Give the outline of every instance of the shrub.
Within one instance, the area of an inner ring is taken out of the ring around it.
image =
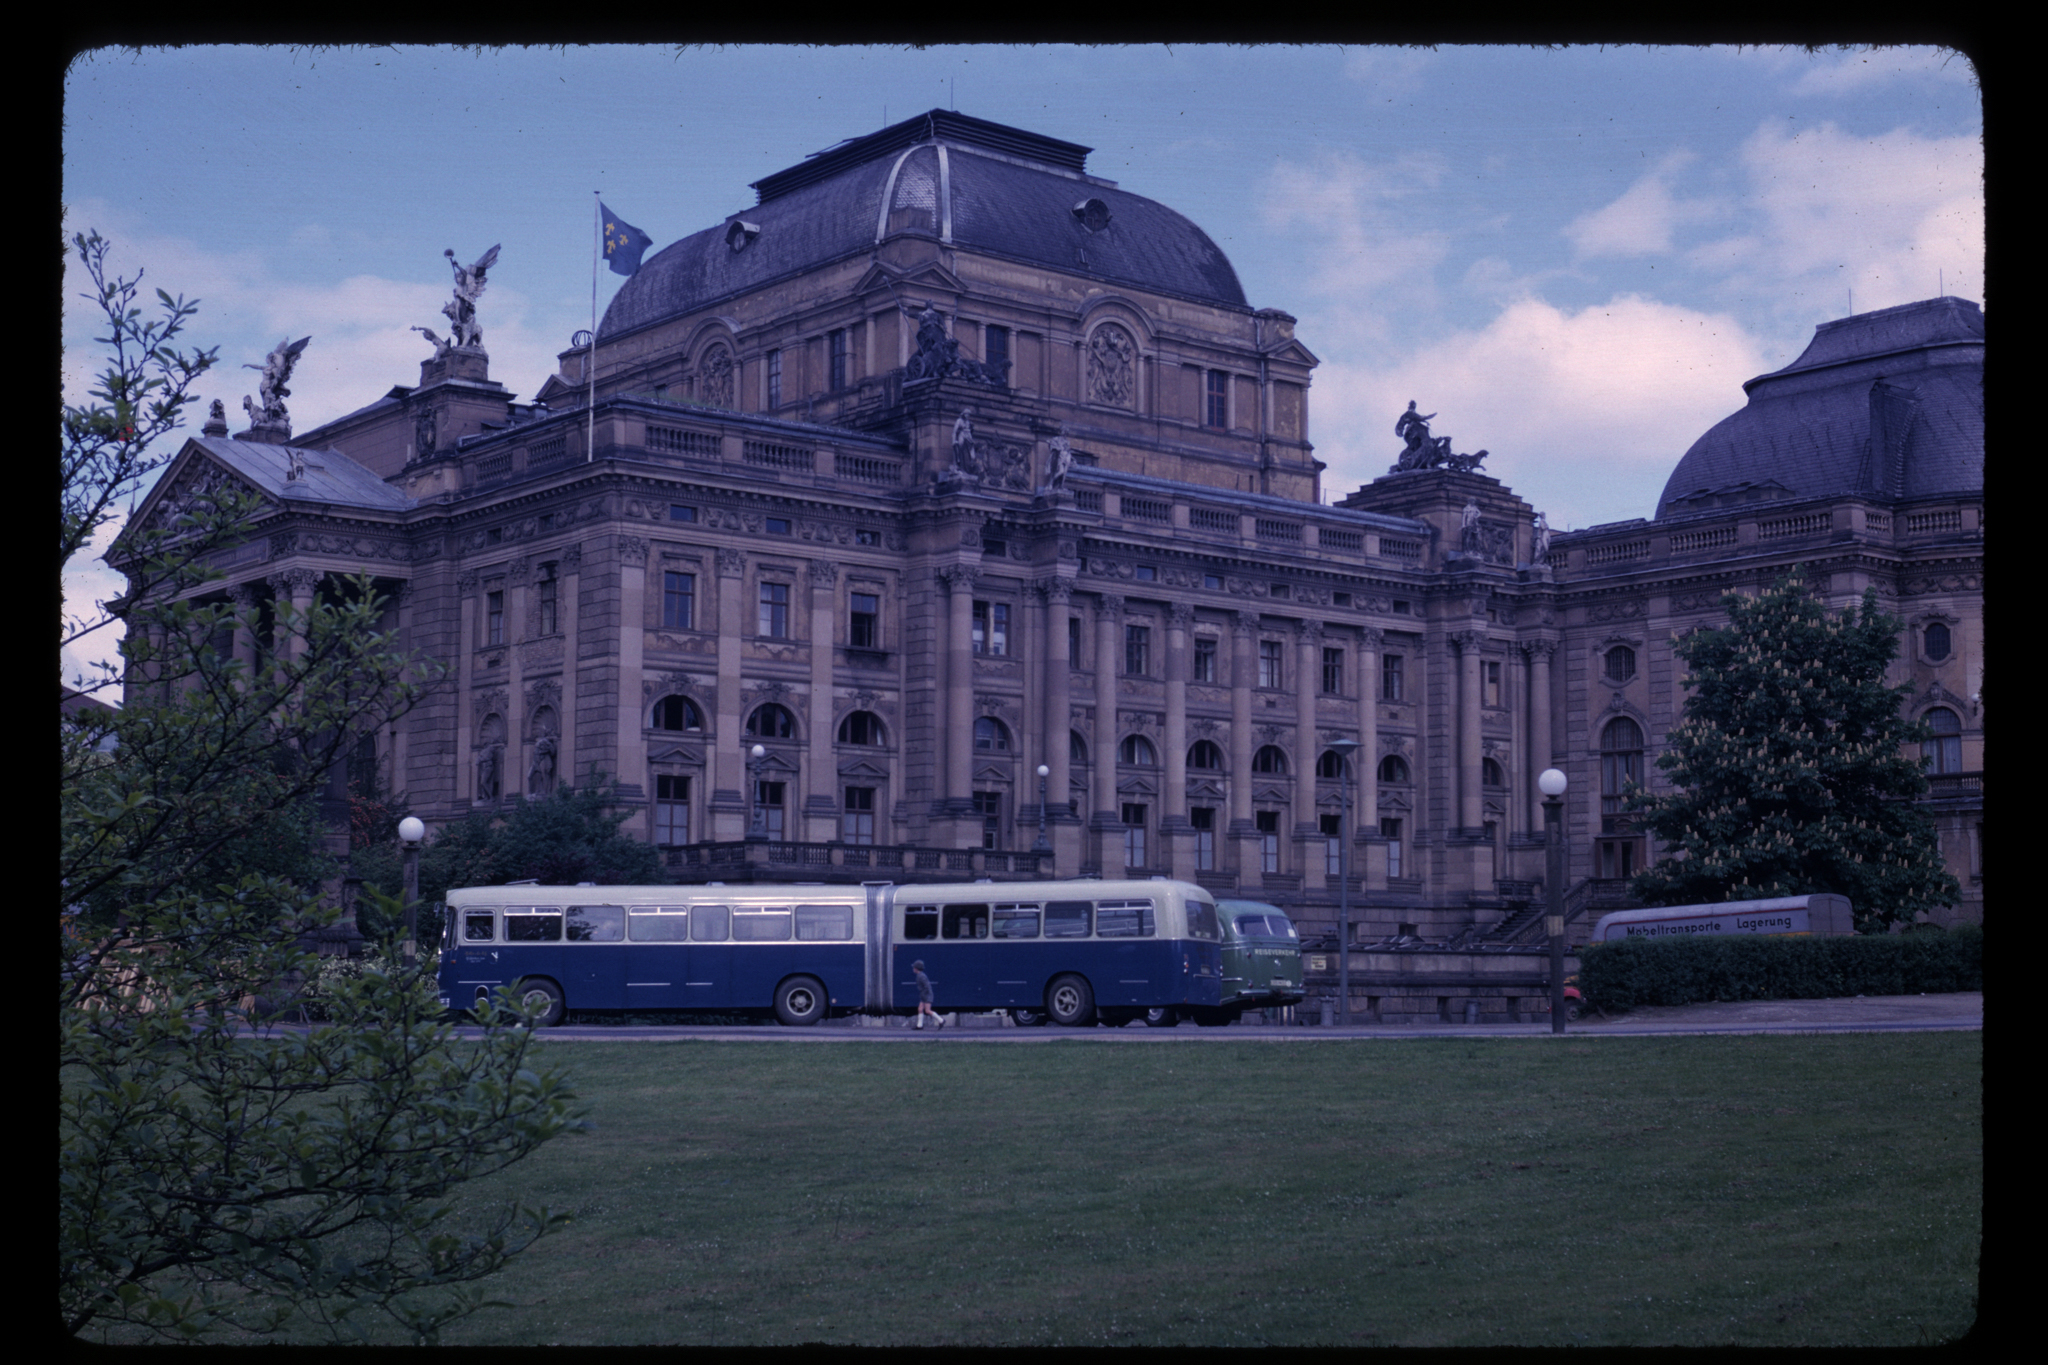
[[[1604,1009],[1625,1009],[1641,1005],[1677,1005],[1707,1001],[1767,1000],[1974,991],[1983,989],[1983,936],[1980,928],[1967,926],[1942,934],[1823,937],[1759,936],[1704,937],[1662,942],[1627,941],[1589,945],[1583,952],[1578,985],[1589,1001]]]

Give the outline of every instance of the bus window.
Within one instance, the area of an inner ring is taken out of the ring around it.
[[[1235,917],[1234,921],[1236,932],[1241,936],[1265,936],[1291,938],[1296,937],[1292,924],[1284,916],[1270,916],[1254,914],[1242,914]]]
[[[1221,937],[1219,922],[1214,905],[1207,901],[1189,897],[1185,903],[1189,936],[1193,938],[1215,940]]]
[[[681,942],[687,940],[689,919],[685,909],[665,907],[659,910],[648,908],[636,908],[628,919],[628,935],[632,942]]]
[[[692,907],[690,917],[692,941],[705,942],[722,942],[729,938],[730,910],[724,906],[700,906]]]
[[[463,937],[466,942],[492,941],[494,935],[494,912],[490,910],[466,911],[463,917]]]
[[[988,906],[984,904],[952,904],[944,907],[943,928],[943,937],[947,939],[982,939],[988,936]]]
[[[904,940],[931,940],[938,938],[938,910],[934,907],[915,907],[906,909]]]
[[[1053,901],[1045,906],[1044,931],[1046,938],[1086,937],[1089,933],[1092,903],[1088,901]]]
[[[1096,932],[1098,937],[1151,937],[1155,933],[1154,904],[1150,899],[1101,902],[1097,908]]]
[[[616,905],[592,905],[567,908],[566,936],[570,942],[620,942],[624,935],[624,908]]]
[[[849,940],[853,937],[853,911],[851,906],[799,905],[795,911],[795,936],[798,941]]]
[[[559,942],[562,938],[563,915],[558,909],[522,908],[507,908],[505,915],[506,941],[511,942]]]
[[[998,905],[993,908],[993,932],[996,939],[1030,939],[1039,937],[1040,912],[1037,905]]]
[[[792,923],[791,911],[784,909],[737,914],[733,917],[732,934],[735,941],[783,941],[791,939]]]

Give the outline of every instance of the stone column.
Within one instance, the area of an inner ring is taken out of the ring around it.
[[[965,821],[971,811],[974,708],[972,629],[972,595],[980,569],[968,566],[955,566],[940,571],[940,577],[950,594],[947,611],[946,674],[944,681],[945,753],[944,811],[953,819]]]
[[[721,841],[739,840],[747,834],[751,808],[741,711],[744,638],[749,632],[744,599],[745,559],[739,550],[723,548],[716,551],[716,571],[718,576],[717,665],[714,734],[706,776],[712,782],[711,805],[713,824],[708,837]]]
[[[1072,580],[1055,576],[1036,584],[1045,601],[1045,648],[1042,653],[1044,713],[1042,762],[1051,770],[1046,785],[1047,825],[1056,849],[1063,847],[1059,837],[1070,797],[1071,678],[1073,662],[1070,656],[1068,626]],[[1068,876],[1077,869],[1077,864],[1062,857],[1056,864]]]
[[[526,638],[526,615],[532,566],[529,558],[521,557],[509,562],[506,575],[508,598],[506,644],[508,671],[507,703],[504,717],[507,729],[501,787],[505,795],[526,794],[528,766],[525,742],[526,721],[521,644]]]
[[[309,568],[294,568],[279,576],[289,591],[293,619],[290,628],[289,657],[295,663],[303,659],[308,649],[306,626],[313,604],[314,592],[321,576],[318,572]]]
[[[1363,627],[1360,632],[1357,705],[1359,750],[1354,754],[1353,797],[1358,828],[1364,832],[1366,842],[1359,856],[1354,857],[1354,869],[1368,887],[1385,888],[1385,848],[1376,842],[1379,834],[1378,789],[1377,707],[1379,655],[1384,642],[1384,631],[1375,627]]]
[[[385,727],[390,739],[386,769],[390,777],[384,793],[388,797],[407,790],[406,780],[409,758],[409,726],[402,719]],[[399,582],[390,595],[389,608],[401,649],[411,650],[417,637],[413,627],[414,608],[418,605],[412,581],[404,580]],[[411,669],[406,676],[414,676]]]
[[[1250,878],[1259,870],[1256,829],[1253,820],[1251,760],[1253,752],[1251,714],[1252,690],[1256,674],[1254,650],[1260,619],[1256,611],[1238,611],[1233,621],[1233,645],[1231,671],[1232,718],[1231,723],[1229,801],[1230,821],[1228,833],[1237,851],[1237,871],[1241,879]]]
[[[620,536],[615,543],[620,565],[618,622],[619,660],[616,700],[616,780],[624,797],[640,794],[643,810],[649,778],[646,749],[646,699],[643,691],[648,542],[640,537]],[[651,840],[652,830],[636,820],[636,824]]]
[[[460,574],[457,580],[458,623],[456,669],[456,774],[452,793],[457,805],[477,799],[475,787],[474,744],[477,718],[474,712],[474,662],[480,577],[473,569]],[[470,788],[466,799],[462,793],[465,787]]]
[[[1556,648],[1556,641],[1538,639],[1523,642],[1522,647],[1528,662],[1528,759],[1523,782],[1527,807],[1526,829],[1541,832],[1544,828],[1540,793],[1535,779],[1553,763],[1552,736],[1551,658]]]
[[[1120,843],[1121,819],[1117,804],[1115,774],[1120,729],[1118,721],[1118,687],[1121,659],[1120,629],[1125,603],[1121,595],[1100,594],[1096,611],[1095,728],[1092,771],[1090,826],[1094,856],[1106,877],[1122,873]]]
[[[1457,808],[1460,827],[1470,832],[1482,824],[1481,759],[1480,655],[1485,636],[1480,631],[1457,631],[1449,637],[1458,652],[1457,753]]]
[[[835,709],[833,690],[836,590],[839,565],[831,561],[812,561],[807,568],[810,599],[809,645],[810,655],[809,703],[805,768],[805,838],[812,842],[830,842],[838,837],[839,796],[833,746],[836,740],[832,717]]]
[[[580,639],[579,620],[581,546],[573,544],[562,551],[560,560],[558,622],[563,637],[562,716],[557,769],[561,781],[573,785],[578,782],[578,744],[579,728],[578,695]]]
[[[231,590],[231,600],[236,616],[233,647],[235,660],[240,666],[240,690],[246,693],[255,683],[254,673],[257,665],[255,626],[258,619],[258,597],[252,584],[241,584]]]
[[[1168,606],[1165,675],[1166,714],[1164,728],[1165,782],[1160,795],[1157,829],[1166,856],[1153,864],[1167,868],[1175,878],[1193,879],[1192,826],[1187,817],[1186,775],[1187,737],[1186,692],[1189,669],[1188,633],[1194,614],[1191,604],[1173,603]]]
[[[1324,626],[1320,621],[1304,620],[1297,627],[1298,659],[1296,684],[1295,843],[1300,853],[1298,868],[1307,886],[1312,873],[1322,873],[1327,866],[1321,839],[1317,803],[1317,763],[1321,754],[1320,737],[1317,722],[1317,705]]]

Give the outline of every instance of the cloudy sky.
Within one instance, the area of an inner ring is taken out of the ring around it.
[[[67,74],[63,228],[111,237],[115,268],[202,302],[191,336],[221,355],[200,391],[238,418],[265,352],[283,338],[311,335],[288,400],[296,430],[307,430],[416,379],[450,285],[444,247],[469,260],[502,243],[479,313],[495,379],[529,398],[591,312],[591,192],[664,245],[753,204],[750,183],[839,141],[938,106],[1094,147],[1088,170],[1186,213],[1230,256],[1252,306],[1285,308],[1320,361],[1311,397],[1311,436],[1337,493],[1385,472],[1400,448],[1391,425],[1412,397],[1461,451],[1489,449],[1487,468],[1565,529],[1651,514],[1669,470],[1698,434],[1742,404],[1741,381],[1791,362],[1821,321],[1937,295],[1983,300],[1982,113],[1975,72],[1965,55],[1933,49],[1169,47],[355,49],[209,48],[88,53]],[[73,280],[64,310],[66,399],[81,398],[93,358],[91,317]],[[74,611],[120,588],[103,568],[67,583]],[[599,312],[621,281],[607,271],[597,281]]]

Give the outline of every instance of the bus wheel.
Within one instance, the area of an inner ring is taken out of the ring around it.
[[[1091,989],[1085,978],[1070,974],[1058,977],[1050,985],[1047,995],[1047,1008],[1052,1020],[1063,1026],[1083,1026],[1091,1021],[1095,1013]]]
[[[1023,1008],[1012,1008],[1008,1012],[1013,1024],[1019,1027],[1031,1027],[1042,1026],[1050,1022],[1046,1011]]]
[[[559,986],[543,978],[530,978],[520,984],[519,997],[523,1009],[535,1015],[534,1024],[538,1027],[551,1027],[560,1024],[566,1012],[565,998]]]
[[[1144,1018],[1147,1025],[1151,1027],[1173,1027],[1178,1025],[1180,1018],[1178,1011],[1170,1007],[1148,1009],[1145,1013]]]
[[[786,1026],[806,1026],[815,1024],[825,1016],[827,999],[823,986],[813,978],[800,976],[784,981],[777,989],[774,1006],[779,1021]]]

